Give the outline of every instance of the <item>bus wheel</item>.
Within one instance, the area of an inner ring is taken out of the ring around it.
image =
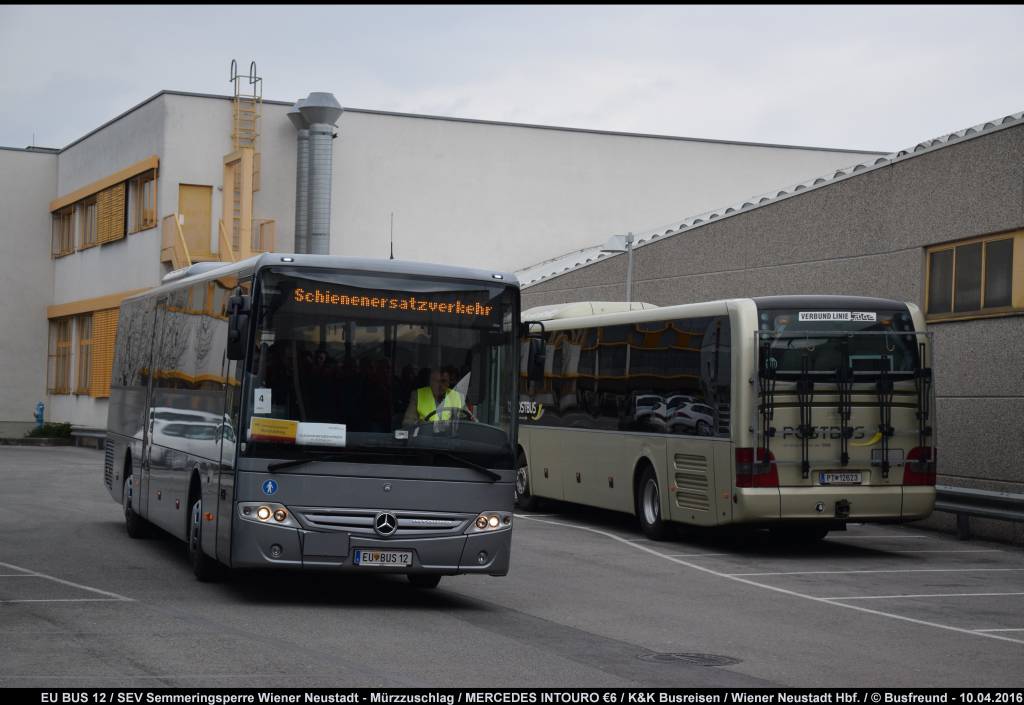
[[[521,454],[518,460],[515,478],[515,505],[519,508],[525,511],[533,511],[537,509],[539,505],[539,499],[531,494],[529,484],[529,479],[528,466],[524,457]]]
[[[202,582],[216,581],[220,576],[217,563],[202,551],[202,518],[203,512],[201,498],[193,497],[191,507],[187,545],[188,558],[197,579]]]
[[[407,577],[410,583],[413,587],[425,589],[435,589],[439,584],[442,576],[435,574],[407,574]]]
[[[132,478],[130,470],[130,458],[126,462],[126,470],[122,490],[122,504],[124,511],[126,532],[128,536],[134,539],[139,539],[147,537],[149,533],[148,528],[148,523],[138,514],[133,510],[133,495]]]
[[[662,519],[661,514],[660,492],[656,475],[652,467],[646,466],[642,471],[637,482],[636,503],[637,503],[636,512],[640,522],[641,528],[646,536],[654,540],[664,540],[668,538],[670,533],[668,523]]]

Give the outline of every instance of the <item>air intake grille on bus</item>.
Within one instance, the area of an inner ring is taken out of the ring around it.
[[[113,484],[114,445],[109,440],[105,443],[104,464],[104,477],[105,483],[108,488],[112,488]]]
[[[353,509],[306,507],[291,507],[292,511],[303,525],[310,529],[345,531],[355,535],[376,536],[373,526],[376,515],[386,509]],[[392,537],[419,537],[460,534],[476,515],[435,512],[391,511],[398,519],[398,527]]]
[[[710,501],[708,494],[707,460],[704,456],[678,453],[674,457],[676,493],[677,507],[705,511],[710,510]]]

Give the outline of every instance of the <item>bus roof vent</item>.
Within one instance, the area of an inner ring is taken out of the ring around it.
[[[191,276],[197,275],[223,267],[229,264],[228,262],[213,261],[209,262],[201,262],[185,267],[174,270],[164,275],[161,281],[163,283],[167,283],[175,281]]]
[[[654,304],[643,302],[621,302],[589,301],[534,307],[522,312],[521,316],[523,320],[553,320],[622,312],[633,310],[643,310],[657,308]]]

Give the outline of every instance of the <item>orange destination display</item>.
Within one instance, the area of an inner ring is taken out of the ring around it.
[[[492,302],[491,295],[486,291],[401,292],[397,291],[355,289],[348,287],[343,289],[330,286],[298,285],[288,293],[283,307],[297,312],[304,310],[332,310],[343,316],[361,317],[369,316],[393,319],[425,321],[460,326],[492,325],[500,322],[500,310]]]

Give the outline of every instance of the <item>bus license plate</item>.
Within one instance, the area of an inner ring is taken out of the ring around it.
[[[820,484],[825,485],[858,485],[862,483],[862,476],[860,472],[820,472]]]
[[[385,566],[406,567],[412,564],[412,551],[388,550],[372,550],[356,549],[354,552],[354,564],[361,566]]]

